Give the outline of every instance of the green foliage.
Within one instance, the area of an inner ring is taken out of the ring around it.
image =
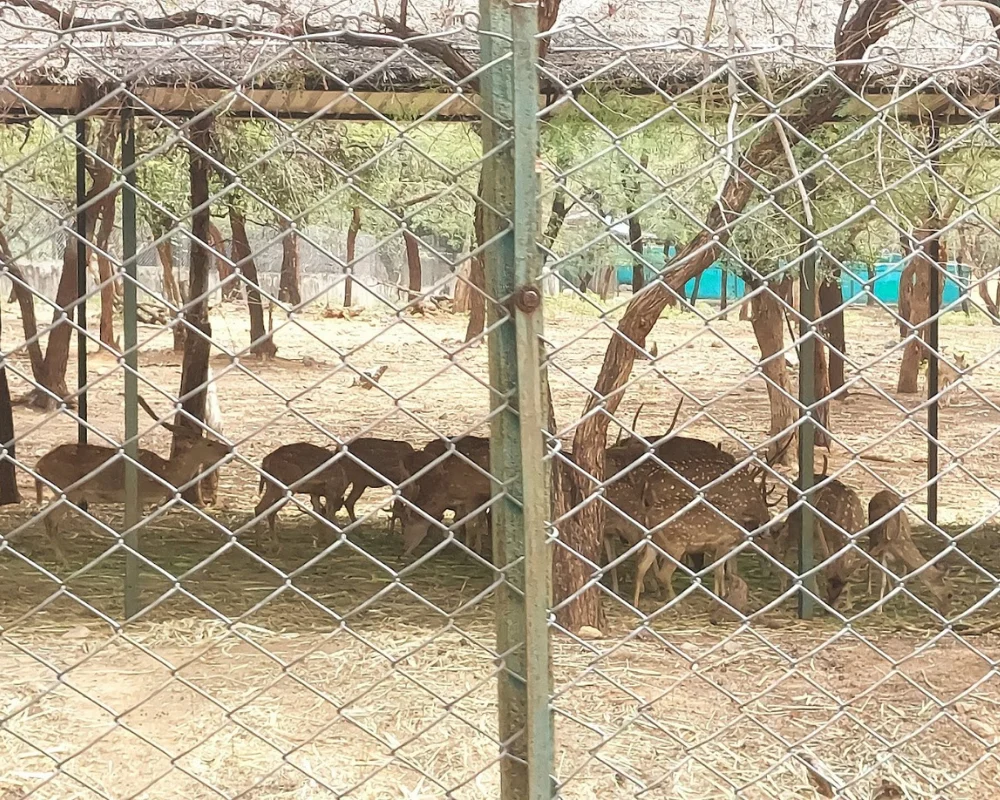
[[[332,248],[347,229],[353,207],[362,209],[362,231],[400,252],[403,225],[433,247],[459,253],[470,245],[482,147],[474,124],[315,121],[282,123],[221,117],[213,124],[213,147],[227,167],[238,174],[238,185],[227,190],[220,176],[212,173],[213,214],[226,228],[223,196],[239,205],[249,222],[274,227],[282,214],[324,230]],[[833,261],[870,263],[900,248],[901,238],[925,225],[933,209],[955,218],[972,206],[985,220],[1000,217],[1000,199],[993,195],[1000,151],[990,133],[975,127],[948,127],[941,132],[938,178],[931,174],[927,126],[886,118],[876,124],[843,118],[812,133],[807,143],[789,134],[795,166],[782,154],[754,179],[760,185],[732,229],[726,264],[737,271],[747,265],[764,274],[796,259],[807,215],[795,175],[808,175],[808,203],[819,242]],[[563,107],[541,126],[542,159],[549,167],[544,194],[551,199],[556,181],[565,189],[570,207],[553,247],[559,269],[571,281],[632,258],[622,234],[608,231],[634,215],[640,222],[645,243],[681,244],[701,230],[702,221],[719,199],[720,188],[760,136],[772,134],[774,122],[738,120],[736,142],[729,142],[728,118],[702,110],[696,102],[667,106],[659,96],[636,97],[608,91],[579,96],[579,105]],[[44,121],[0,127],[0,159],[12,199],[3,226],[21,251],[47,236],[73,208],[75,198],[73,132]],[[174,128],[140,120],[137,137],[139,187],[153,202],[138,202],[143,225],[156,234],[177,219],[186,226],[190,212],[188,155]],[[969,233],[963,247],[975,263],[995,262],[1000,250],[983,224],[966,221],[956,228]],[[550,204],[542,207],[541,228],[547,223]]]

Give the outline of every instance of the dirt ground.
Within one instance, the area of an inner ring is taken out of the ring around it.
[[[230,357],[248,337],[240,310],[227,305],[213,317],[215,372],[227,436],[237,444],[238,460],[223,470],[218,508],[161,513],[141,536],[143,615],[121,627],[123,558],[112,536],[92,523],[67,520],[72,574],[58,565],[37,519],[32,480],[22,473],[23,504],[0,510],[7,543],[0,556],[0,798],[367,798],[498,797],[497,671],[493,624],[494,571],[453,543],[438,544],[413,565],[402,562],[398,537],[388,535],[383,492],[365,496],[367,519],[323,553],[312,521],[291,509],[281,514],[281,553],[263,550],[247,526],[256,497],[259,459],[281,443],[368,434],[423,443],[441,434],[485,433],[490,402],[486,346],[462,346],[465,319],[443,314],[401,317],[369,311],[349,320],[304,314],[276,329],[279,359],[266,363]],[[969,387],[941,412],[940,518],[948,538],[926,531],[924,494],[915,494],[909,510],[925,555],[949,549],[945,561],[956,598],[952,627],[940,624],[920,602],[898,591],[877,614],[863,577],[852,588],[851,619],[796,621],[793,600],[779,601],[778,584],[751,553],[740,558],[755,613],[748,624],[710,624],[708,588],[677,581],[679,601],[662,612],[655,597],[644,600],[645,625],[607,590],[608,630],[602,639],[582,641],[555,634],[556,775],[565,798],[822,798],[809,769],[832,773],[839,798],[977,798],[1000,794],[998,636],[983,629],[997,619],[997,480],[1000,329],[954,313],[941,325],[941,342],[977,365]],[[669,313],[653,333],[660,359],[636,370],[620,414],[628,422],[642,402],[641,432],[665,431],[682,390],[688,396],[679,421],[689,435],[759,444],[768,428],[768,405],[751,328],[733,313],[726,321]],[[920,400],[893,394],[900,353],[889,315],[859,308],[847,314],[849,392],[832,406],[831,466],[866,499],[887,481],[903,494],[919,491],[927,477],[925,413],[910,411]],[[546,330],[557,419],[568,438],[596,376],[613,324],[583,302],[559,298],[548,304]],[[141,393],[160,410],[179,383],[180,360],[166,332],[142,329]],[[90,420],[112,439],[123,432],[121,368],[90,346]],[[28,466],[52,446],[77,436],[71,416],[16,409],[17,456]],[[16,307],[3,306],[3,347],[8,352],[22,341]],[[387,365],[379,391],[351,386],[357,371]],[[111,529],[122,526],[120,507],[93,510]],[[142,445],[164,453],[168,433],[153,429]],[[19,350],[12,367],[29,375],[27,357]],[[13,395],[23,394],[28,385],[11,373]]]

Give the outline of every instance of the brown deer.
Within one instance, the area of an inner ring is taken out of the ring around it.
[[[35,465],[36,498],[39,504],[43,503],[44,490],[47,486],[55,495],[55,502],[45,511],[44,524],[57,555],[64,565],[68,563],[58,532],[59,522],[72,508],[83,502],[90,504],[120,504],[125,502],[125,452],[118,448],[89,444],[62,444],[45,453]],[[231,447],[222,441],[206,437],[188,427],[160,421],[160,425],[177,435],[178,453],[172,458],[166,459],[147,449],[138,448],[137,496],[140,507],[177,495],[201,473],[203,464],[213,468],[231,453]],[[150,408],[140,398],[140,404],[156,419]]]
[[[404,557],[409,557],[426,537],[434,520],[441,521],[446,510],[452,510],[457,520],[463,518],[488,502],[492,494],[492,482],[488,474],[489,464],[489,440],[478,437],[465,436],[455,441],[455,450],[462,455],[447,454],[447,443],[435,440],[407,459],[406,465],[412,478],[404,484],[399,515],[403,530]],[[471,537],[466,534],[466,543],[479,553],[482,549],[482,537],[475,531]],[[489,531],[488,514],[486,524]]]
[[[332,520],[333,514],[341,503],[350,481],[345,470],[345,457],[330,450],[304,441],[281,446],[267,455],[262,461],[259,488],[262,495],[255,508],[255,517],[266,519],[273,548],[278,546],[276,531],[276,516],[279,506],[293,493],[309,494],[314,512],[318,515]],[[325,499],[325,509],[320,499]]]
[[[730,454],[702,440],[673,437],[669,451],[658,447],[655,458],[649,457],[649,463],[656,464],[658,459],[666,464],[665,472],[674,471],[700,489],[725,476],[713,490],[733,501],[734,519],[748,519],[749,533],[766,524],[770,519],[766,497],[764,467],[736,467],[736,459]],[[618,537],[632,548],[645,537],[645,530],[639,523],[646,478],[651,472],[627,468],[644,455],[645,451],[634,446],[633,441],[624,446],[613,446],[606,451],[608,481],[605,495],[607,502],[605,548],[609,562],[613,560],[613,538]],[[696,569],[700,569],[705,551],[689,549],[686,556],[696,560]],[[618,591],[617,569],[611,571],[613,591]],[[726,574],[735,574],[735,562],[726,562]],[[773,458],[780,458],[780,451]]]
[[[640,464],[632,469],[632,480],[642,484],[641,507],[636,518],[653,543],[668,556],[657,566],[657,549],[649,546],[642,549],[636,571],[633,604],[638,608],[646,572],[654,565],[658,581],[666,590],[668,599],[673,597],[672,576],[678,563],[690,554],[705,554],[720,562],[752,532],[765,527],[771,520],[765,495],[751,469],[743,467],[731,472],[723,461],[692,459],[670,464],[683,478],[654,463]],[[723,597],[726,562],[715,570],[715,592]]]
[[[952,593],[945,581],[945,570],[935,565],[928,566],[926,560],[914,543],[910,525],[899,494],[887,489],[878,492],[870,500],[868,509],[870,526],[870,555],[882,565],[879,600],[885,596],[888,579],[887,569],[890,559],[908,570],[915,572],[934,597],[937,609],[946,615],[950,608]]]
[[[817,473],[814,477],[814,486],[819,486],[811,494],[812,505],[816,511],[814,530],[814,551],[818,561],[825,561],[840,550],[866,527],[864,512],[858,493],[840,481]],[[848,580],[861,563],[861,557],[857,546],[851,546],[823,569],[826,584],[825,599],[833,607],[839,599]],[[801,508],[793,512],[780,531],[762,541],[766,550],[774,557],[786,563],[798,552],[802,526]],[[786,493],[789,508],[799,501],[800,489],[791,486]],[[781,574],[782,589],[787,588],[787,576]]]
[[[407,458],[416,452],[408,442],[369,437],[361,437],[348,442],[346,446],[347,452],[341,459],[346,476],[351,485],[350,494],[339,499],[330,513],[331,517],[341,506],[345,506],[351,522],[356,522],[355,504],[368,488],[378,488],[384,486],[399,486],[410,474],[406,465]],[[390,524],[390,530],[393,526],[394,519]]]

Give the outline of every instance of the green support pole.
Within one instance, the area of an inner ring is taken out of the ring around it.
[[[496,593],[497,650],[503,655],[503,667],[498,677],[499,736],[503,744],[500,797],[504,800],[547,800],[552,797],[552,724],[549,709],[550,672],[548,630],[551,584],[550,550],[544,538],[548,504],[543,458],[543,406],[538,337],[541,331],[541,291],[534,281],[538,278],[536,161],[538,152],[536,46],[534,38],[537,8],[534,4],[513,4],[500,0],[480,0],[480,46],[484,68],[480,80],[483,109],[481,132],[484,152],[497,151],[482,165],[483,221],[487,241],[498,237],[483,253],[490,325],[489,356],[493,408],[505,409],[494,417],[491,426],[491,468],[496,492],[507,493],[493,508],[494,562],[506,577]]]
[[[554,724],[549,701],[552,687],[549,630],[549,612],[552,596],[552,551],[546,540],[546,521],[550,507],[543,459],[544,443],[543,430],[547,424],[539,342],[543,330],[542,291],[539,285],[541,262],[538,246],[538,185],[536,166],[539,152],[537,46],[537,8],[535,4],[511,4],[514,96],[514,267],[516,287],[513,306],[516,332],[522,492],[522,538],[525,554],[525,630],[527,697],[528,790],[530,800],[548,800],[555,794],[552,779],[554,756]]]
[[[78,437],[78,444],[87,444],[88,432],[86,423],[88,416],[88,401],[86,387],[88,381],[87,340],[86,332],[87,324],[86,296],[87,292],[87,217],[86,160],[87,120],[81,117],[76,120],[76,197],[77,211],[75,223],[77,238],[76,258],[77,262],[77,290],[78,294],[77,317],[78,329],[77,338]]]
[[[138,457],[138,394],[137,371],[136,219],[134,118],[132,109],[126,105],[122,113],[121,165],[126,184],[122,194],[122,226],[124,285],[123,343],[125,367],[124,381],[125,407],[125,527],[124,541],[126,545],[124,601],[126,620],[134,617],[139,609],[139,559],[135,554],[138,547],[137,527],[140,519],[140,509],[138,499],[138,475],[136,465]]]
[[[801,314],[799,332],[801,339],[799,350],[799,411],[801,423],[799,430],[798,459],[800,497],[806,498],[806,503],[798,513],[801,520],[799,550],[799,574],[802,575],[814,567],[814,534],[815,518],[811,502],[810,491],[814,484],[814,458],[815,432],[813,418],[816,397],[815,384],[815,357],[816,271],[815,242],[810,234],[803,232],[801,246],[804,259],[800,272],[800,306]],[[802,580],[802,588],[799,592],[799,618],[809,619],[813,618],[815,602],[812,595],[816,593],[816,576],[812,575]]]

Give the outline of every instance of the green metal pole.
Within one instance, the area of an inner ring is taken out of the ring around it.
[[[804,261],[800,270],[800,309],[801,313],[799,330],[801,341],[799,349],[799,412],[802,422],[799,429],[798,462],[799,476],[798,489],[807,502],[798,513],[801,520],[799,550],[799,574],[802,575],[814,567],[814,532],[815,520],[810,491],[814,484],[814,458],[815,432],[813,420],[815,397],[815,357],[816,271],[815,242],[810,234],[803,232],[801,242]],[[816,594],[816,576],[812,575],[802,581],[803,588],[798,595],[798,608],[800,619],[813,618],[815,602],[809,593]]]
[[[537,5],[517,2],[511,5],[514,97],[514,268],[516,285],[513,307],[516,331],[518,398],[522,492],[522,539],[525,556],[525,578],[524,591],[527,697],[528,795],[531,800],[548,800],[553,796],[554,724],[550,706],[552,683],[549,630],[549,612],[552,595],[552,551],[546,540],[545,524],[550,506],[543,457],[546,420],[539,340],[543,331],[542,292],[539,282],[541,262],[538,246],[538,185],[536,166],[539,152],[537,46]]]
[[[124,601],[126,619],[132,618],[139,611],[139,561],[135,553],[138,547],[138,526],[140,515],[138,496],[138,475],[136,467],[138,456],[138,398],[137,367],[136,222],[134,114],[127,104],[122,113],[121,165],[126,185],[122,193],[122,226],[124,285],[123,343],[125,366],[124,382],[125,404],[125,528],[124,541],[126,545]]]
[[[504,800],[546,800],[551,797],[552,727],[548,706],[550,681],[548,629],[551,555],[545,541],[547,494],[543,465],[542,406],[538,337],[541,324],[541,292],[533,282],[538,275],[536,158],[538,153],[536,52],[534,38],[536,6],[512,4],[504,0],[480,0],[480,37],[483,152],[497,151],[482,165],[481,187],[484,234],[492,242],[483,255],[490,327],[489,360],[494,409],[502,409],[491,422],[491,468],[496,492],[505,494],[493,507],[494,562],[504,575],[496,597],[497,650],[503,655],[503,668],[498,676],[499,736],[503,744],[500,797]]]
[[[86,332],[87,324],[86,296],[87,292],[87,215],[86,162],[87,120],[82,117],[76,120],[76,197],[77,211],[75,223],[77,238],[76,258],[77,262],[77,290],[78,294],[77,321],[79,329],[77,335],[77,378],[78,400],[78,444],[87,444],[88,432],[86,424],[88,416],[88,401],[86,387],[88,381],[87,340]]]

